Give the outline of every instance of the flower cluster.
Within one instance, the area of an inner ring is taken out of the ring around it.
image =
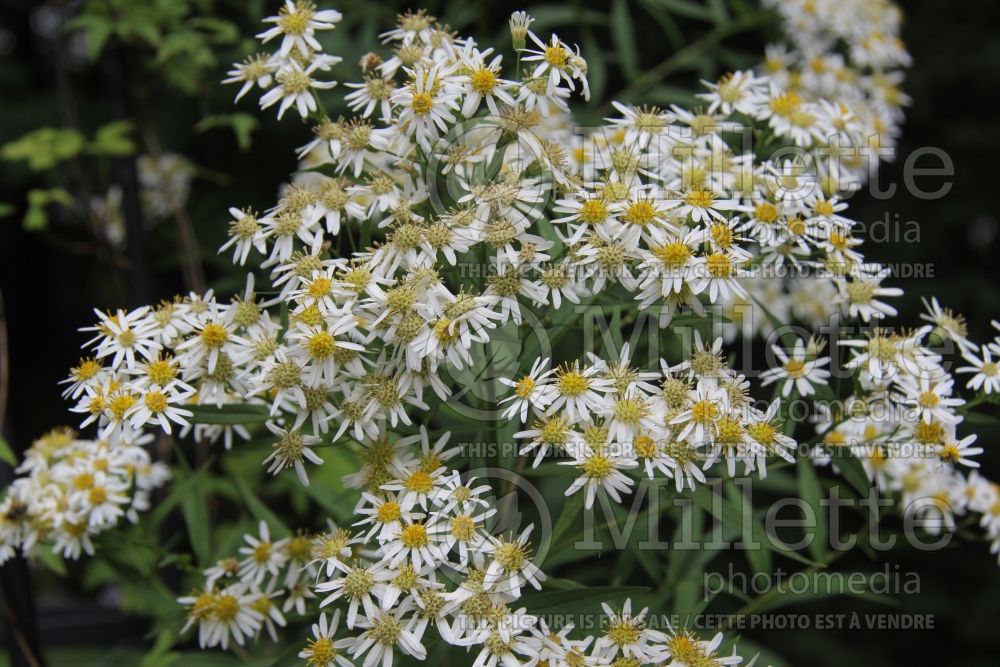
[[[536,468],[548,456],[569,456],[561,464],[575,467],[579,475],[566,491],[567,496],[584,489],[586,509],[592,507],[597,491],[602,489],[616,501],[635,484],[625,471],[637,468],[651,479],[658,476],[674,479],[678,491],[707,481],[703,471],[723,459],[729,475],[736,475],[737,462],[744,465],[744,475],[755,470],[764,478],[767,457],[775,455],[792,462],[796,442],[785,434],[779,416],[780,398],[761,410],[755,407],[748,380],[727,367],[721,356],[722,338],[703,346],[699,337],[691,358],[672,367],[662,360],[662,372],[647,372],[631,367],[627,343],[619,360],[611,364],[592,355],[587,365],[573,364],[550,370],[547,359],[538,361],[529,373],[518,379],[501,380],[515,391],[500,403],[510,402],[504,417],[519,415],[525,422],[529,408],[537,415],[530,428],[514,435],[526,441],[519,454],[533,457]]]
[[[179,600],[188,610],[187,628],[197,625],[201,646],[227,646],[230,640],[243,644],[266,629],[272,637],[292,609],[302,615],[310,598],[318,598],[320,608],[334,608],[331,618],[324,611],[300,657],[314,667],[391,664],[397,654],[426,659],[425,634],[431,629],[447,643],[477,651],[476,665],[514,664],[611,665],[621,660],[681,666],[698,657],[706,664],[738,665],[743,659],[736,654],[716,658],[722,634],[705,643],[684,632],[665,633],[646,625],[646,609],[633,613],[630,599],[619,610],[604,604],[603,634],[576,637],[572,623],[555,630],[517,604],[526,587],[539,588],[546,577],[535,564],[531,524],[518,533],[496,529],[497,506],[490,486],[461,475],[447,464],[460,450],[448,447],[448,432],[432,442],[425,428],[416,437],[380,440],[366,451],[367,462],[357,481],[380,477],[377,488],[370,483],[353,512],[360,519],[350,528],[333,526],[315,537],[301,533],[275,541],[262,521],[258,535],[247,535],[238,556],[222,560],[205,571],[204,587]]]
[[[793,137],[798,145],[819,149],[820,162],[829,162],[829,155],[839,155],[839,169],[827,169],[823,174],[844,189],[852,185],[851,176],[862,182],[873,167],[868,163],[871,156],[892,158],[903,115],[902,107],[910,104],[910,99],[900,88],[904,78],[903,68],[909,66],[911,59],[900,37],[902,13],[899,7],[886,0],[869,1],[865,0],[794,0],[790,2],[767,0],[763,3],[778,10],[785,25],[783,33],[789,43],[769,45],[762,70],[773,81],[770,126]]]
[[[0,505],[0,565],[13,556],[18,548],[28,552],[38,545],[49,545],[52,551],[68,558],[77,559],[83,553],[94,554],[93,537],[116,526],[122,517],[133,523],[137,521],[139,513],[149,509],[152,492],[170,479],[169,467],[159,462],[152,462],[143,445],[152,440],[151,435],[126,445],[113,446],[106,440],[80,440],[72,429],[56,429],[35,441],[26,452],[17,472],[22,475],[13,482]]]
[[[1000,553],[1000,535],[997,518],[1000,513],[997,486],[974,472],[966,477],[961,469],[980,467],[974,458],[984,450],[975,446],[976,434],[959,435],[968,403],[958,393],[959,374],[973,374],[966,384],[968,389],[983,390],[972,402],[988,401],[994,390],[987,382],[994,373],[990,352],[1000,353],[1000,337],[981,349],[982,356],[976,356],[974,344],[967,338],[964,318],[944,308],[934,299],[926,303],[928,312],[921,316],[928,324],[913,330],[894,331],[880,327],[873,328],[865,338],[845,341],[841,344],[854,349],[847,367],[856,370],[856,391],[824,415],[817,425],[821,443],[813,454],[818,465],[830,462],[830,454],[844,447],[860,460],[870,480],[885,494],[897,494],[905,511],[912,513],[929,533],[955,529],[955,518],[971,511],[982,514],[982,525],[992,543],[991,552]],[[792,356],[776,374],[782,376],[787,386],[799,386],[811,370]],[[812,355],[805,363],[813,365],[813,384],[817,362],[824,365],[830,360]],[[954,368],[950,357],[963,357],[972,365]]]
[[[314,74],[327,72],[343,59],[322,52],[322,47],[316,37],[316,32],[333,29],[343,16],[335,10],[317,10],[315,4],[308,0],[287,0],[276,16],[269,17],[263,21],[273,26],[256,36],[265,44],[280,37],[281,41],[278,50],[271,54],[258,53],[235,65],[224,82],[243,84],[236,98],[240,99],[255,87],[266,91],[260,99],[260,108],[265,109],[277,104],[279,120],[289,108],[295,108],[304,119],[318,107],[313,91],[329,89],[336,85],[336,81],[322,81],[315,79]]]
[[[300,534],[272,541],[268,525],[261,520],[258,535],[245,535],[245,544],[234,557],[221,560],[204,572],[204,588],[178,600],[189,608],[188,621],[182,631],[197,623],[200,645],[228,647],[230,639],[241,645],[264,629],[275,642],[278,638],[277,628],[286,626],[285,614],[294,611],[301,615],[305,613],[307,601],[315,597],[309,585],[320,571],[312,562],[315,550],[322,548],[322,542],[311,536]]]

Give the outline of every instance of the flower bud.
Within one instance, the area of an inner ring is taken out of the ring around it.
[[[534,19],[524,11],[518,11],[511,14],[509,22],[513,47],[516,51],[525,48],[528,29]]]

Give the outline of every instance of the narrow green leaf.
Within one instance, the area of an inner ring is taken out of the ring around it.
[[[229,404],[219,407],[212,405],[188,405],[184,408],[194,413],[189,419],[192,423],[229,425],[238,424],[259,424],[267,421],[270,417],[267,407],[253,404]]]
[[[526,594],[520,600],[527,608],[529,612],[538,613],[568,608],[577,611],[590,605],[599,606],[601,602],[609,602],[621,600],[627,597],[634,597],[648,592],[649,588],[632,586],[620,587],[591,587],[578,589]]]
[[[199,564],[205,567],[210,561],[210,547],[209,520],[205,500],[199,491],[197,482],[191,486],[191,492],[185,494],[181,501],[181,510],[188,528],[188,537]]]
[[[566,4],[551,4],[531,7],[529,12],[535,20],[531,27],[536,33],[542,30],[552,29],[561,26],[571,26],[583,24],[598,25],[606,24],[606,16],[601,12],[594,10],[589,10]]]
[[[561,512],[552,531],[551,544],[556,544],[562,536],[581,515],[585,498],[585,494],[581,491],[566,498]]]
[[[729,17],[727,8],[725,4],[725,0],[708,0],[708,9],[716,23],[722,23],[728,20]]]
[[[278,531],[282,534],[288,535],[290,531],[283,521],[258,498],[250,488],[244,479],[236,477],[235,481],[241,496],[251,513],[258,521],[262,520],[266,522],[272,531]]]
[[[7,462],[11,467],[16,467],[18,463],[17,458],[9,444],[1,435],[0,438],[0,461]]]
[[[154,527],[160,524],[167,516],[181,501],[187,495],[193,493],[194,486],[207,472],[213,460],[212,457],[192,474],[177,481],[168,496],[153,509],[144,523]]]
[[[831,457],[833,463],[847,482],[863,497],[867,497],[870,491],[871,483],[861,462],[848,447],[828,447],[827,450]]]
[[[59,576],[66,576],[68,572],[62,556],[54,553],[49,546],[42,545],[34,552],[39,561],[47,568]]]
[[[815,517],[815,522],[812,533],[812,540],[808,548],[814,559],[821,560],[825,557],[828,540],[828,529],[826,513],[820,503],[822,493],[820,484],[811,460],[807,458],[802,458],[797,461],[798,471],[798,488],[800,497],[811,507]]]
[[[591,94],[591,103],[596,104],[603,99],[607,82],[607,66],[603,50],[597,42],[590,28],[584,28],[582,41],[584,53],[588,64],[588,77]]]
[[[611,16],[611,27],[612,37],[616,47],[619,63],[627,77],[632,78],[638,76],[638,53],[636,43],[637,41],[634,26],[632,22],[626,0],[613,0]]]
[[[677,15],[689,18],[707,21],[713,21],[713,16],[708,7],[691,0],[652,0],[652,2]]]

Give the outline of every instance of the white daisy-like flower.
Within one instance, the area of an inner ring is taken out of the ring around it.
[[[554,396],[547,413],[564,410],[571,421],[579,419],[589,419],[591,412],[599,412],[605,404],[605,394],[614,391],[614,386],[611,380],[601,377],[599,366],[588,366],[581,369],[578,363],[557,368],[551,385],[554,390]]]
[[[286,0],[279,11],[278,15],[266,17],[263,22],[275,25],[256,36],[264,43],[278,37],[283,37],[278,53],[284,57],[290,56],[293,48],[297,49],[304,58],[309,58],[314,52],[322,52],[322,46],[315,37],[315,31],[333,29],[342,18],[342,14],[335,10],[317,10],[315,4],[309,0]]]
[[[526,421],[529,408],[533,408],[538,413],[544,413],[555,398],[556,389],[549,384],[548,378],[554,373],[554,369],[548,368],[549,358],[537,358],[533,363],[531,369],[519,379],[499,378],[500,383],[513,388],[513,394],[501,400],[498,404],[511,403],[504,411],[501,416],[505,419],[510,419],[519,414],[522,423]]]
[[[966,385],[968,388],[988,394],[995,392],[1000,392],[1000,368],[994,360],[991,350],[984,344],[980,349],[981,355],[976,355],[970,352],[963,353],[963,357],[970,365],[956,368],[956,373],[972,373],[973,375]]]
[[[317,105],[313,91],[334,88],[336,81],[317,81],[311,77],[320,67],[318,61],[314,61],[304,68],[293,60],[283,65],[275,74],[276,86],[262,96],[260,100],[260,109],[266,109],[280,102],[278,110],[279,121],[288,109],[294,106],[304,120],[309,114],[317,111]]]
[[[645,618],[649,608],[644,608],[636,614],[632,614],[632,601],[627,597],[620,612],[615,611],[606,603],[602,603],[602,608],[607,617],[607,626],[603,635],[598,637],[594,645],[594,652],[608,658],[612,659],[620,655],[629,658],[634,658],[644,663],[652,663],[664,660],[669,656],[663,645],[667,639],[667,635],[660,631],[647,627]]]
[[[242,83],[241,88],[235,98],[236,103],[251,90],[255,85],[262,89],[268,88],[271,84],[274,73],[278,66],[276,62],[264,54],[257,54],[247,57],[242,63],[234,63],[232,69],[227,72],[227,78],[222,81],[223,84]]]
[[[305,660],[308,667],[353,667],[353,663],[345,656],[340,653],[341,649],[347,648],[353,644],[353,639],[349,638],[334,640],[335,633],[340,620],[340,610],[335,610],[328,624],[326,612],[320,614],[318,622],[313,624],[311,629],[312,638],[308,640],[305,648],[298,654],[299,658]]]
[[[577,468],[579,475],[567,489],[565,495],[569,496],[583,489],[585,496],[584,504],[586,509],[592,508],[598,490],[602,489],[616,502],[621,502],[623,493],[630,493],[634,482],[623,470],[638,467],[637,461],[625,452],[613,453],[604,449],[596,448],[585,442],[577,442],[568,450],[573,459],[569,461],[560,461],[560,465],[570,465]]]
[[[817,351],[810,352],[810,348],[816,347],[811,340],[809,344],[798,338],[790,352],[776,345],[772,345],[772,350],[781,364],[764,372],[761,376],[761,386],[767,386],[776,382],[782,382],[781,395],[787,398],[794,388],[802,398],[814,395],[816,385],[827,385],[831,372],[824,367],[829,365],[830,357],[817,357]]]
[[[287,555],[284,548],[288,538],[272,543],[268,524],[264,521],[259,522],[259,537],[248,534],[243,537],[247,545],[240,548],[238,552],[246,557],[240,563],[240,577],[252,581],[256,585],[260,585],[268,574],[276,577],[287,560]]]
[[[364,630],[349,649],[353,658],[365,655],[363,667],[373,667],[381,663],[381,667],[392,667],[396,648],[404,654],[423,661],[426,657],[426,649],[412,630],[412,616],[415,608],[412,602],[407,599],[391,610],[380,609],[376,608],[357,619],[357,626]]]
[[[492,556],[492,560],[487,568],[483,582],[483,590],[512,595],[515,598],[520,596],[520,586],[526,582],[536,589],[541,589],[541,584],[547,577],[531,560],[531,547],[528,541],[535,525],[531,524],[516,538],[491,537],[488,546]]]
[[[274,475],[280,471],[289,468],[294,468],[297,477],[304,486],[310,485],[304,463],[304,459],[316,465],[324,464],[322,459],[311,448],[321,442],[321,438],[315,435],[305,434],[296,428],[290,429],[283,428],[268,420],[266,426],[270,432],[279,438],[273,445],[273,451],[263,461],[268,473]]]

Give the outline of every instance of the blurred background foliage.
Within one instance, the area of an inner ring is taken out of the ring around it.
[[[92,323],[92,307],[133,306],[208,287],[223,295],[242,289],[243,275],[215,250],[224,241],[229,206],[267,208],[276,200],[278,186],[296,167],[293,149],[306,141],[308,128],[256,111],[254,95],[233,106],[234,88],[219,85],[229,64],[255,51],[259,19],[277,8],[264,0],[104,0],[68,1],[0,0],[0,281],[9,336],[11,389],[2,434],[16,452],[50,427],[70,420],[56,384],[77,360],[81,337],[76,328]],[[971,0],[945,2],[908,2],[904,37],[915,59],[904,88],[912,97],[897,162],[883,167],[881,182],[901,184],[896,196],[883,201],[863,193],[852,200],[852,215],[872,228],[866,251],[876,261],[930,265],[934,279],[897,279],[907,292],[899,308],[914,323],[921,296],[938,295],[943,304],[967,315],[973,340],[986,338],[991,317],[1000,316],[1000,216],[992,154],[1000,152],[992,85],[1000,65],[1000,6]],[[320,528],[318,508],[338,521],[350,520],[349,503],[337,502],[338,477],[356,465],[348,453],[331,454],[306,491],[286,475],[264,485],[259,448],[247,447],[228,452],[166,451],[179,468],[173,488],[139,527],[101,538],[99,557],[77,564],[45,558],[34,578],[42,643],[51,664],[135,665],[152,644],[145,666],[170,664],[184,651],[184,664],[244,664],[240,659],[191,652],[190,640],[172,649],[183,613],[172,601],[185,573],[237,548],[241,534],[262,518],[280,527],[276,506],[288,524]],[[523,6],[465,0],[431,0],[420,5],[456,30],[504,46],[509,41],[506,20],[512,9],[530,9],[536,30],[580,44],[590,65],[592,101],[577,110],[582,122],[600,122],[613,98],[639,103],[693,105],[697,82],[760,61],[765,43],[779,35],[773,17],[751,0],[579,0]],[[899,548],[880,558],[854,551],[842,566],[870,572],[889,566],[921,574],[921,594],[901,597],[891,607],[859,598],[792,599],[784,610],[811,613],[934,613],[934,632],[752,631],[741,638],[742,646],[768,646],[764,665],[927,664],[935,654],[969,667],[995,665],[1000,650],[998,568],[983,543],[929,553]],[[355,64],[410,3],[339,0],[344,22],[322,37],[327,51],[345,57],[335,73],[342,82],[361,78]],[[955,164],[954,186],[944,198],[923,201],[902,187],[906,157],[925,145],[942,148]],[[604,583],[614,562],[615,586],[648,579],[635,555],[629,552],[565,566],[581,583]],[[175,199],[144,200],[141,175],[154,165],[177,186]],[[986,471],[997,477],[996,428],[982,427]],[[324,96],[330,113],[339,112],[337,90]],[[768,492],[791,493],[776,475]],[[743,556],[723,556],[719,569]],[[170,549],[194,555],[163,558]],[[142,616],[155,616],[154,635]],[[900,238],[881,238],[886,227]]]

